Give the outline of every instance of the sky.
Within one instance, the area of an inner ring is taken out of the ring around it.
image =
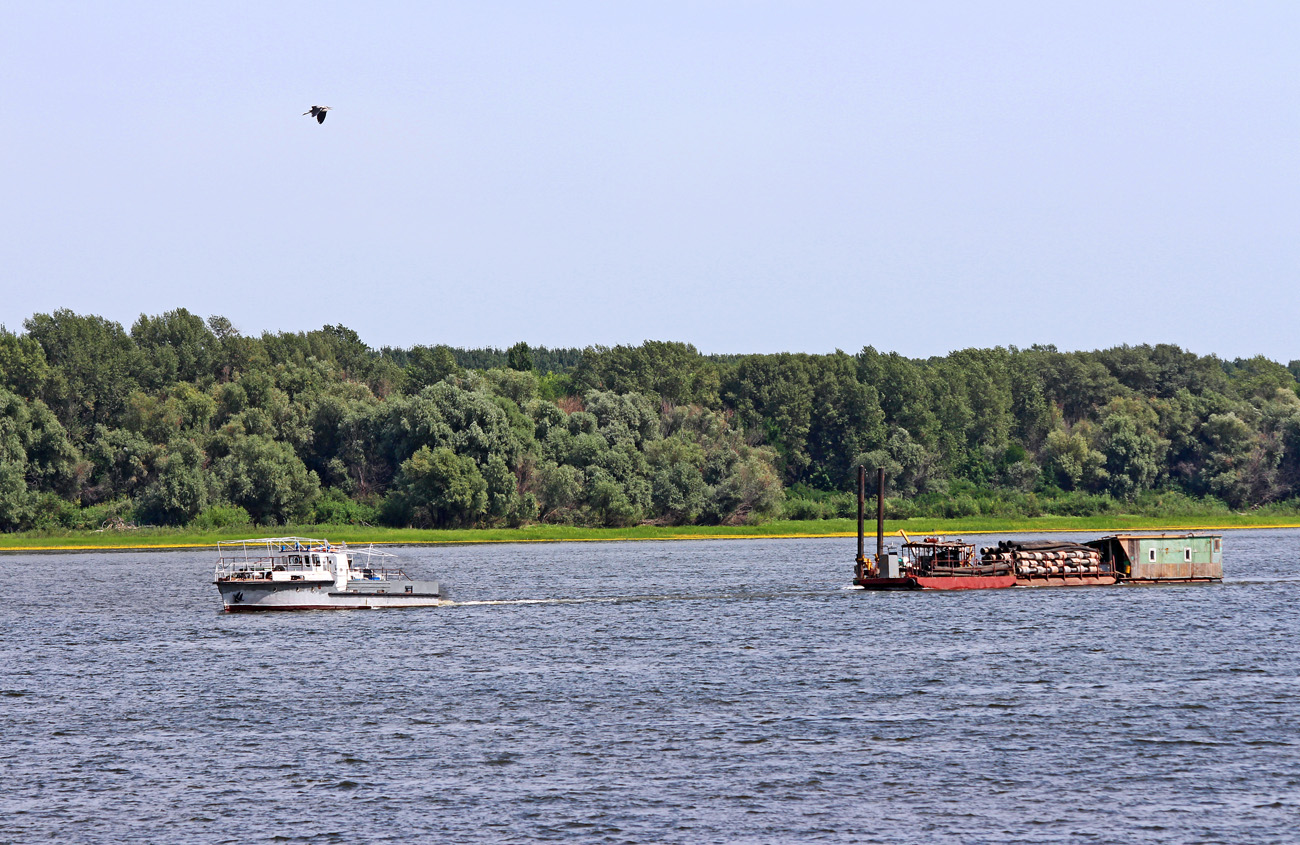
[[[1300,4],[1293,2],[777,2],[726,0],[591,2],[78,2],[13,0],[0,32],[0,322],[15,332],[29,316],[65,308],[130,324],[176,308],[229,318],[245,335],[347,325],[372,346],[579,346],[683,340],[708,353],[888,350],[919,358],[970,347],[1052,345],[1067,350],[1167,342],[1204,355],[1300,360]],[[324,125],[302,115],[312,104],[332,106]]]

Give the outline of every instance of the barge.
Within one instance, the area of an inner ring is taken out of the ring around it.
[[[903,546],[903,556],[892,553],[878,554],[875,563],[859,562],[854,583],[866,589],[879,590],[912,590],[919,589],[942,590],[991,589],[1011,587],[1016,584],[1016,576],[1010,564],[1002,561],[984,561],[976,559],[974,545],[959,540],[945,541],[937,537],[929,537],[919,541],[907,541]]]
[[[278,537],[219,542],[214,581],[226,612],[286,610],[421,607],[448,604],[438,581],[415,580],[389,562],[396,556],[370,546],[351,549],[344,543],[335,545],[323,539],[296,537]]]
[[[1006,541],[981,549],[977,558],[973,544],[931,536],[914,542],[903,532],[902,554],[885,550],[883,526],[884,470],[878,470],[877,499],[877,551],[874,559],[865,556],[865,468],[858,467],[858,545],[853,584],[867,590],[957,590],[1020,587],[1061,587],[1219,582],[1223,579],[1221,534],[1116,534],[1081,543],[1057,541]]]

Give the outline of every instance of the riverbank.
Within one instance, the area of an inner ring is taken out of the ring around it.
[[[627,541],[642,540],[757,539],[834,537],[855,538],[857,521],[850,519],[777,521],[756,525],[730,526],[637,526],[625,528],[582,528],[569,526],[535,525],[520,528],[435,530],[316,525],[261,527],[247,526],[204,532],[185,529],[153,528],[72,532],[34,532],[0,535],[0,552],[202,548],[214,546],[220,540],[273,536],[308,536],[355,544],[423,545]],[[885,533],[896,537],[901,529],[911,536],[1005,534],[1048,532],[1111,533],[1129,531],[1218,531],[1252,528],[1300,528],[1300,520],[1282,521],[1275,517],[1241,514],[1164,518],[1141,516],[1109,515],[1086,517],[1047,516],[1021,519],[975,518],[886,520]],[[875,522],[868,520],[867,534],[874,539]]]

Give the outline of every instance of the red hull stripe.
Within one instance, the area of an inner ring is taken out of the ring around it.
[[[1008,588],[1015,585],[1016,581],[1013,574],[987,576],[911,576],[899,578],[859,578],[855,583],[867,590],[959,590]]]
[[[302,605],[284,606],[262,605],[244,605],[225,605],[224,610],[228,612],[251,612],[274,611],[315,610],[340,609],[370,609],[363,605],[352,606],[330,605]]]

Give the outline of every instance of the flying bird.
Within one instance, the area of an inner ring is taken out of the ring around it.
[[[326,112],[332,109],[326,105],[325,107],[313,105],[308,112],[303,113],[304,115],[311,115],[317,120],[318,124],[323,124],[326,117]]]

